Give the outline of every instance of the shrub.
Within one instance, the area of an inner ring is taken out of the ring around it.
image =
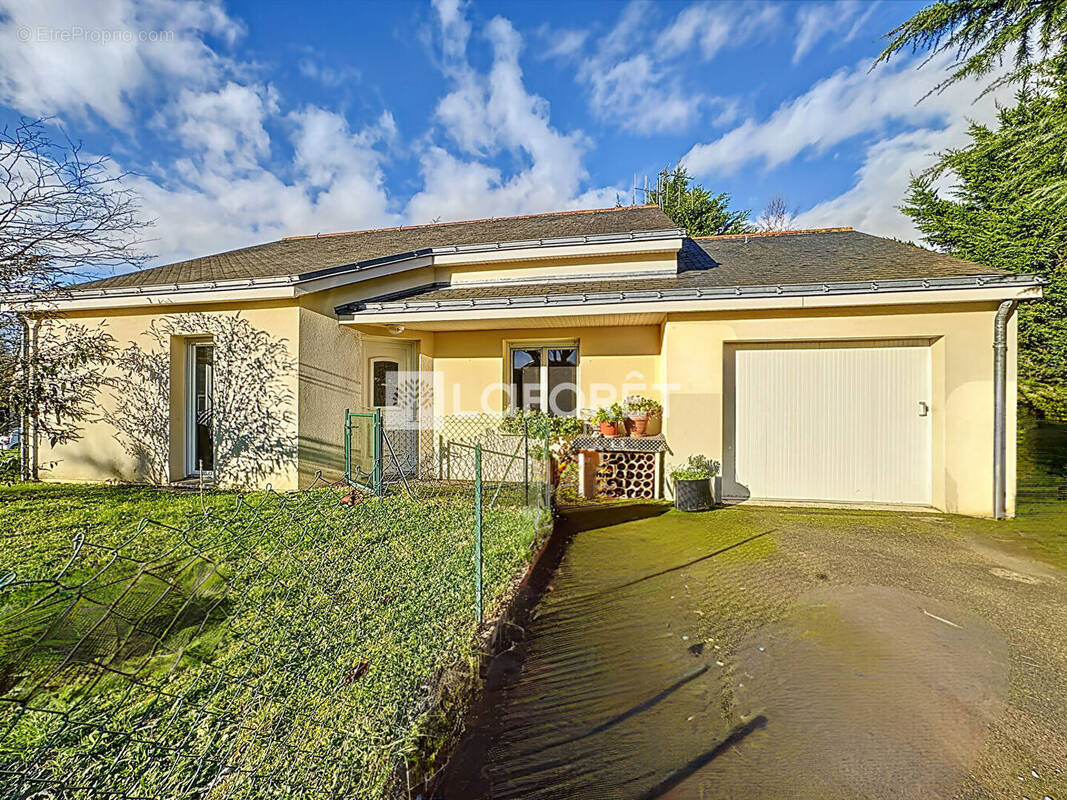
[[[578,416],[556,416],[545,413],[539,410],[530,410],[518,409],[506,415],[502,420],[501,429],[504,433],[520,435],[525,431],[531,439],[545,439],[546,431],[551,441],[563,438],[569,439],[583,432],[584,424]]]
[[[685,466],[677,468],[671,472],[671,478],[676,481],[683,480],[708,480],[718,475],[720,468],[719,462],[702,455],[696,454],[690,456]]]
[[[0,449],[0,484],[10,484],[20,481],[20,473],[19,448],[11,448],[9,449]]]

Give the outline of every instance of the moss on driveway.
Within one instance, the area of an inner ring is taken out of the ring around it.
[[[690,515],[675,512],[577,534],[523,644],[523,667],[482,722],[478,775],[450,775],[442,796],[514,798],[613,797],[850,797],[1067,798],[1067,579],[1064,528],[1067,504],[1024,504],[1019,520],[998,523],[943,515],[777,508],[747,506]]]

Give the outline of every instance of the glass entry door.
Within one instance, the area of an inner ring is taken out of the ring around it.
[[[190,345],[189,360],[190,369],[189,380],[189,398],[187,414],[187,472],[191,475],[204,474],[209,475],[213,473],[214,466],[213,415],[214,408],[213,395],[213,364],[214,348],[211,343],[198,342]]]
[[[367,336],[364,340],[364,351],[367,362],[366,383],[366,405],[369,410],[380,410],[384,430],[389,442],[382,453],[385,478],[396,477],[398,470],[408,477],[416,473],[419,455],[419,381],[416,367],[417,357],[414,342],[399,340],[385,340]]]

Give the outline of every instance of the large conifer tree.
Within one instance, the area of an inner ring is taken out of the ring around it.
[[[971,125],[969,145],[939,154],[936,164],[913,180],[902,211],[911,217],[928,242],[959,257],[1020,273],[1038,272],[1049,280],[1043,303],[1024,303],[1020,309],[1020,373],[1023,397],[1036,409],[1048,415],[1067,416],[1067,54],[1041,64],[1030,86],[1019,91],[1015,107],[1000,109],[996,126]]]

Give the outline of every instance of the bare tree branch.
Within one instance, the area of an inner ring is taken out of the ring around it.
[[[150,255],[143,251],[141,234],[150,224],[141,217],[138,197],[125,184],[131,173],[115,171],[106,157],[83,158],[80,145],[69,141],[58,145],[47,136],[43,119],[0,130],[0,294],[55,293],[74,280],[96,276],[115,267],[142,267]]]
[[[775,195],[768,202],[756,223],[757,229],[762,232],[774,232],[788,230],[795,227],[796,212],[789,209],[787,198],[781,195]]]
[[[58,296],[73,282],[100,276],[117,268],[142,267],[150,256],[142,250],[142,233],[150,224],[141,217],[138,196],[125,185],[130,173],[117,171],[107,157],[84,157],[80,144],[67,139],[55,143],[46,133],[46,120],[39,119],[0,129],[0,300],[17,309],[17,299],[46,299]],[[31,438],[35,446],[24,449],[24,472],[36,476],[36,442],[43,437],[53,445],[77,439],[80,424],[91,417],[106,368],[114,360],[114,341],[104,330],[76,324],[51,325],[57,314],[34,309],[22,314],[0,310],[0,435],[8,432],[14,417],[23,417],[22,431]]]

